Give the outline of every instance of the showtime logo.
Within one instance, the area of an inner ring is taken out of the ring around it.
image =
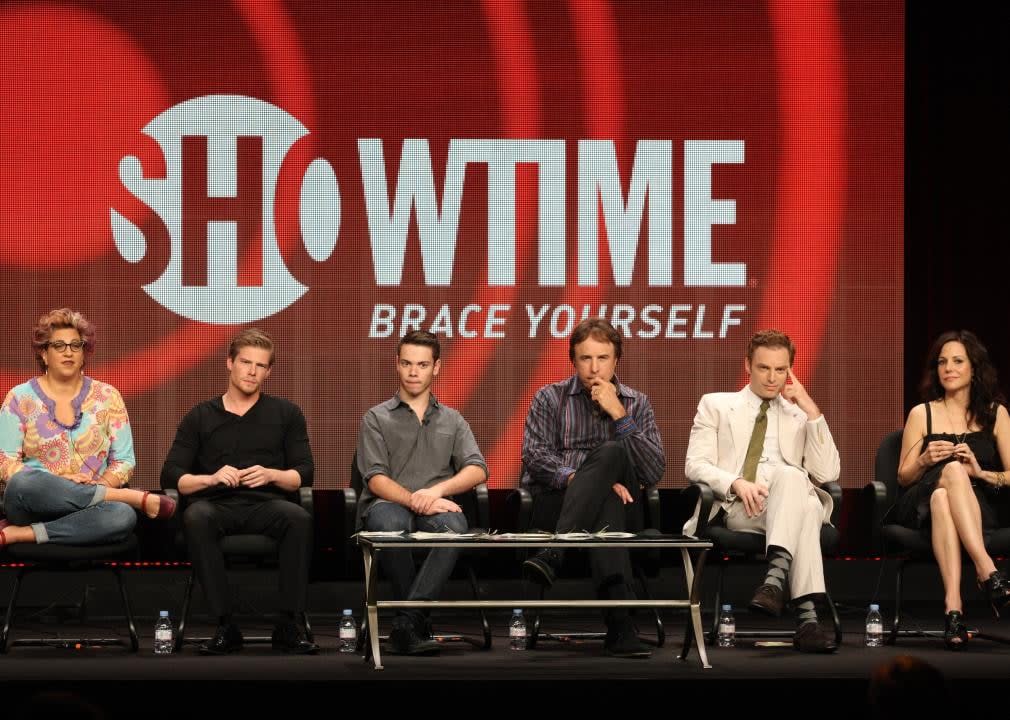
[[[309,289],[289,273],[278,244],[274,212],[279,171],[291,147],[309,132],[296,118],[272,104],[245,96],[217,95],[192,99],[166,110],[142,130],[159,144],[165,159],[165,177],[145,178],[140,160],[132,155],[121,158],[118,176],[126,189],[159,216],[168,232],[170,253],[163,274],[143,288],[152,299],[179,316],[206,323],[237,324],[263,319],[290,306]],[[486,165],[488,179],[487,286],[516,286],[516,167],[522,163],[537,166],[537,284],[558,287],[569,283],[566,255],[566,141],[553,139],[453,139],[449,143],[444,184],[439,202],[427,140],[404,140],[397,179],[387,179],[382,140],[362,138],[357,143],[376,287],[401,285],[410,223],[416,219],[425,286],[452,286],[464,182],[468,165]],[[673,286],[672,179],[675,144],[669,140],[638,140],[625,199],[615,146],[611,140],[579,140],[578,145],[578,229],[576,282],[581,288],[599,285],[601,218],[615,287],[631,287],[644,218],[647,224],[647,284],[651,287]],[[711,225],[736,223],[735,200],[712,198],[712,165],[744,162],[743,140],[687,140],[683,142],[683,287],[746,287],[748,266],[741,262],[713,262]],[[328,259],[336,247],[340,223],[340,187],[330,162],[318,157],[307,166],[301,181],[298,212],[302,241],[309,256],[318,263]],[[130,263],[143,261],[148,249],[143,230],[114,209],[110,210],[113,237],[119,254]]]
[[[243,96],[207,96],[181,103],[162,113],[142,130],[160,144],[165,158],[166,178],[145,179],[139,159],[132,155],[122,158],[119,169],[120,180],[128,190],[158,214],[170,233],[171,253],[163,275],[143,288],[149,296],[167,309],[191,320],[223,324],[245,323],[267,317],[291,305],[308,290],[292,276],[285,265],[278,246],[273,213],[278,171],[291,145],[309,132],[297,119],[269,103]],[[302,220],[303,240],[311,258],[324,261],[334,250],[339,219],[339,190],[331,166],[319,158],[309,166],[302,183],[302,209],[312,218],[332,217],[333,222],[315,224]],[[110,210],[115,247],[128,262],[140,262],[146,253],[146,241],[142,230],[114,210]],[[312,212],[316,198],[336,199],[331,213]],[[240,258],[252,258],[251,267],[240,267]],[[194,277],[193,268],[204,268],[203,277]]]

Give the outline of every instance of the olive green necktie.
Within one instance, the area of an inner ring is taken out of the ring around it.
[[[742,472],[742,477],[749,482],[755,482],[757,466],[763,451],[767,427],[767,411],[770,404],[768,400],[763,400],[758,414],[755,420],[754,427],[748,446]]]

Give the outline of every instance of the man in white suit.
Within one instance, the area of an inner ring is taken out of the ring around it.
[[[778,330],[763,330],[750,338],[745,365],[750,383],[740,392],[706,394],[700,401],[690,436],[685,468],[689,481],[710,485],[718,501],[713,504],[712,517],[724,512],[726,528],[767,534],[768,573],[749,604],[751,608],[778,617],[782,612],[787,586],[797,612],[798,628],[793,640],[795,649],[805,652],[833,652],[836,648],[834,641],[819,628],[813,597],[825,593],[820,537],[821,524],[831,515],[832,499],[818,485],[839,479],[840,459],[823,414],[790,369],[796,352],[790,338]],[[697,509],[683,531],[692,535],[697,526]]]

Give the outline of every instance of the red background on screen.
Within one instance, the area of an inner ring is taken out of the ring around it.
[[[903,8],[901,3],[734,2],[725,4],[648,2],[548,4],[492,3],[427,7],[416,3],[213,4],[191,3],[13,4],[0,11],[0,29],[9,41],[1,72],[5,95],[0,174],[0,237],[5,288],[0,374],[8,387],[33,374],[29,329],[44,310],[69,304],[99,325],[98,349],[88,372],[121,388],[131,415],[138,459],[137,487],[152,488],[179,419],[194,403],[225,390],[227,343],[237,326],[196,324],[161,307],[141,287],[161,274],[168,254],[155,225],[119,180],[119,159],[135,154],[149,177],[164,177],[162,150],[140,131],[156,116],[181,102],[207,95],[241,94],[278,106],[304,124],[310,134],[291,154],[278,182],[279,241],[290,272],[309,290],[289,307],[252,323],[274,334],[279,361],[265,389],[299,403],[308,418],[320,489],[345,486],[360,416],[395,391],[394,338],[368,339],[374,305],[422,304],[431,315],[448,302],[455,318],[466,304],[511,304],[503,340],[445,338],[438,397],[463,411],[492,467],[492,488],[516,485],[522,420],[537,385],[568,375],[567,340],[529,335],[524,305],[563,305],[707,305],[704,330],[717,330],[723,305],[747,306],[724,339],[691,339],[696,313],[687,312],[687,339],[627,337],[618,376],[651,397],[668,457],[664,485],[683,484],[683,456],[699,395],[741,387],[746,338],[759,327],[773,325],[791,334],[798,345],[796,372],[825,413],[842,455],[843,485],[861,487],[869,478],[878,438],[902,423],[902,158]],[[382,139],[391,193],[395,187],[402,142],[411,138],[427,139],[440,202],[450,139],[539,138],[565,140],[566,286],[542,287],[537,284],[537,175],[531,164],[516,171],[516,285],[490,288],[487,283],[488,173],[479,164],[466,167],[451,286],[425,286],[416,226],[411,225],[401,285],[379,288],[375,280],[357,144],[360,138]],[[647,221],[643,220],[631,287],[616,287],[602,237],[598,286],[576,284],[578,140],[615,140],[625,194],[638,140],[672,140],[673,286],[648,286]],[[712,197],[736,201],[736,224],[712,227],[713,261],[746,263],[748,285],[737,288],[683,286],[684,150],[685,140],[742,140],[746,161],[712,167]],[[306,163],[316,156],[329,160],[339,182],[341,222],[336,250],[322,263],[309,258],[297,238],[298,188]],[[109,221],[110,207],[143,223],[150,251],[140,263],[130,265],[116,251]]]

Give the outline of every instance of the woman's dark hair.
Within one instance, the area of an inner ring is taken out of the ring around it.
[[[944,397],[945,391],[940,383],[937,365],[940,354],[944,345],[950,342],[960,342],[964,347],[971,365],[971,382],[969,392],[968,417],[969,423],[975,423],[984,431],[991,432],[995,423],[998,406],[1007,402],[1000,388],[996,369],[990,359],[988,351],[974,333],[964,330],[943,332],[935,341],[926,357],[920,389],[922,399],[926,402]]]

